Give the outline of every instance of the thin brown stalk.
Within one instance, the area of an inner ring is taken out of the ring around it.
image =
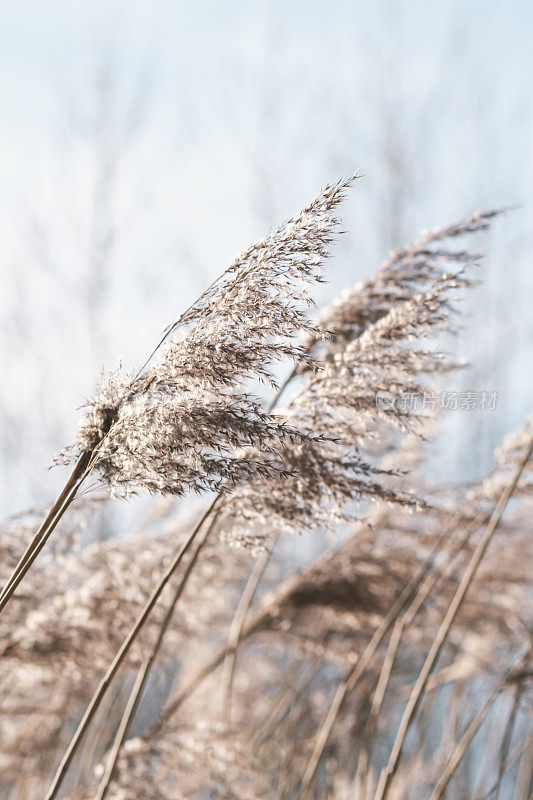
[[[504,775],[528,750],[533,745],[533,735],[529,734],[520,742],[516,744],[514,748],[505,758],[502,767],[502,774]],[[498,777],[491,787],[479,800],[489,800],[499,788],[501,781],[499,775]]]
[[[284,380],[277,390],[276,397],[274,402],[270,408],[270,410],[277,404],[287,388],[294,378],[298,373],[298,369],[296,365]],[[304,359],[311,351],[311,344],[304,350]]]
[[[231,722],[231,697],[233,682],[237,648],[242,634],[244,622],[256,590],[270,558],[270,550],[265,550],[259,556],[249,577],[239,602],[232,621],[228,638],[223,668],[222,686],[223,698],[223,717],[229,728]]]
[[[458,743],[444,768],[436,785],[428,799],[429,800],[440,800],[445,792],[461,761],[474,737],[478,731],[497,698],[503,689],[506,681],[506,676],[496,685],[485,702],[472,719],[461,739]]]
[[[483,762],[479,773],[480,777],[473,799],[478,800],[486,795],[486,788],[492,776],[492,767],[496,761],[498,765],[498,774],[503,780],[503,765],[508,754],[516,717],[519,707],[523,682],[518,680],[515,685],[514,698],[510,707],[502,736],[502,722],[501,715],[495,716],[488,739],[487,745],[484,749]]]
[[[108,730],[117,718],[119,704],[123,695],[119,682],[115,681],[106,694],[95,716],[93,724],[88,731],[80,748],[75,770],[76,779],[79,784],[83,785],[92,780],[95,757],[100,758],[101,750],[99,746],[102,736],[106,736],[106,747]],[[62,752],[63,744],[59,752]]]
[[[154,589],[100,682],[88,706],[58,767],[50,787],[44,800],[52,800],[56,797],[74,755],[109,685],[128,653],[132,645],[145,623],[158,600],[163,590],[188,551],[204,523],[218,502],[218,496],[212,503],[199,522],[180,548],[162,577]]]
[[[429,587],[425,586],[433,564],[433,559],[449,535],[461,521],[462,517],[456,515],[449,524],[436,542],[421,568],[410,581],[391,608],[374,633],[362,654],[349,674],[338,686],[316,740],[312,755],[307,765],[302,781],[300,791],[300,798],[303,800],[308,794],[318,766],[345,697],[354,689],[378,648],[391,627],[408,604],[407,614],[413,603],[420,606],[433,584],[430,580]]]
[[[321,667],[319,659],[315,658],[311,664],[302,672],[296,681],[288,681],[288,689],[282,696],[261,728],[257,731],[252,740],[251,747],[252,751],[262,743],[268,740],[276,728],[283,720],[289,711],[291,706],[295,705],[308,689]]]
[[[447,749],[451,749],[457,740],[459,734],[461,714],[464,710],[465,704],[465,684],[461,681],[457,681],[454,686],[452,694],[447,705],[444,722],[444,728],[441,741]]]
[[[177,604],[182,594],[197,560],[216,522],[217,516],[216,509],[209,524],[205,528],[204,534],[200,537],[190,558],[185,572],[175,592],[166,614],[158,632],[158,636],[149,655],[144,661],[139,670],[136,679],[116,733],[115,738],[106,763],[105,771],[99,785],[95,800],[103,800],[106,794],[113,775],[118,757],[132,720],[137,710],[153,665],[160,649]]]
[[[531,440],[526,453],[518,466],[510,483],[501,496],[482,537],[476,547],[429,651],[425,662],[419,674],[401,720],[395,741],[387,764],[381,773],[374,800],[385,800],[401,759],[406,736],[417,709],[426,684],[449,633],[451,627],[460,608],[488,546],[498,526],[504,511],[513,493],[533,450],[533,440]]]
[[[210,661],[193,676],[176,694],[162,710],[159,717],[146,734],[146,739],[158,734],[166,723],[181,706],[186,699],[199,687],[208,676],[222,664],[228,650],[226,645],[217,651]],[[291,576],[267,596],[259,608],[253,610],[250,618],[243,627],[241,635],[241,641],[254,633],[272,616],[274,611],[294,590],[298,585],[302,575],[298,573]]]
[[[424,701],[416,721],[418,741],[411,758],[409,766],[409,772],[415,786],[420,779],[423,786],[427,782],[427,741],[424,733],[427,729],[428,722],[435,708],[439,694],[438,687],[429,688],[428,686],[424,697]],[[454,656],[449,659],[452,661]]]
[[[524,752],[519,767],[512,800],[531,800],[533,792],[533,741],[530,741],[528,747]]]
[[[368,770],[370,762],[373,739],[387,686],[389,682],[394,662],[400,642],[404,627],[404,618],[400,617],[396,622],[393,628],[376,687],[372,699],[370,710],[366,724],[355,777],[353,784],[354,790],[354,799],[361,800],[365,797],[368,778]]]
[[[517,683],[513,703],[502,741],[500,751],[498,772],[498,776],[495,788],[496,795],[498,798],[500,791],[505,771],[505,763],[507,759],[516,720],[524,688],[523,681]]]
[[[117,759],[123,742],[126,736],[132,720],[137,710],[140,696],[146,683],[148,669],[151,657],[147,657],[143,662],[138,672],[133,686],[116,732],[114,740],[106,762],[105,769],[96,793],[94,800],[103,800],[107,792],[108,787],[113,775]]]
[[[405,628],[409,627],[432,591],[443,576],[453,568],[456,558],[468,544],[472,535],[479,529],[479,526],[487,521],[487,514],[482,513],[469,523],[462,536],[450,544],[450,551],[447,555],[448,559],[446,566],[443,572],[435,571],[436,572],[429,571],[422,582],[420,587],[405,613]]]
[[[81,455],[65,485],[39,528],[33,537],[9,578],[0,595],[0,614],[13,595],[31,566],[41,551],[49,537],[76,496],[78,490],[90,471],[91,453],[86,452]]]

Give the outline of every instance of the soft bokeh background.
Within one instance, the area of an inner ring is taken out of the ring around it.
[[[519,426],[533,407],[533,340],[531,256],[533,249],[533,118],[530,100],[533,68],[533,6],[526,0],[471,2],[303,2],[131,2],[3,2],[0,59],[0,172],[1,268],[0,509],[3,515],[49,500],[63,479],[60,470],[46,471],[55,452],[75,438],[78,408],[95,387],[100,368],[142,363],[160,332],[243,249],[312,198],[322,184],[360,169],[365,177],[357,183],[344,209],[345,238],[335,254],[321,303],[373,272],[390,249],[408,242],[425,228],[448,223],[478,208],[515,206],[480,244],[489,252],[483,266],[484,282],[471,299],[459,349],[472,365],[454,380],[454,388],[500,392],[496,411],[449,412],[433,460],[434,470],[449,481],[482,475],[503,433]]]

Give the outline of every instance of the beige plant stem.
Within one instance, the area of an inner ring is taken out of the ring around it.
[[[231,723],[231,697],[237,649],[242,633],[244,622],[258,585],[269,561],[271,550],[265,550],[258,557],[242,594],[233,618],[228,638],[224,662],[222,682],[223,702],[223,718],[229,727]]]
[[[508,715],[504,726],[503,723],[503,714],[495,715],[491,725],[479,772],[480,778],[476,785],[472,800],[478,800],[485,796],[487,787],[492,779],[492,772],[495,763],[498,763],[499,772],[509,751],[510,742],[513,732],[515,717],[520,705],[520,694],[523,684],[522,680],[516,680],[513,700],[505,710]]]
[[[457,614],[488,546],[497,528],[503,513],[514,491],[522,473],[533,451],[533,439],[529,445],[509,484],[502,494],[485,530],[476,547],[429,651],[425,662],[416,681],[403,715],[400,724],[387,765],[381,772],[374,800],[385,800],[402,756],[405,740],[427,682]]]
[[[528,749],[523,754],[518,769],[512,800],[531,800],[533,783],[533,741],[530,741]]]
[[[131,723],[140,703],[145,686],[164,639],[176,607],[198,558],[216,522],[217,514],[215,509],[209,524],[205,526],[204,533],[197,541],[193,552],[189,560],[184,574],[176,589],[173,597],[159,630],[158,635],[149,655],[144,661],[140,668],[116,733],[115,738],[107,759],[104,773],[95,796],[95,800],[103,800],[106,794],[113,775],[119,754]]]
[[[104,772],[95,795],[94,800],[103,800],[107,792],[108,787],[113,775],[117,759],[123,742],[138,707],[139,699],[146,683],[151,656],[148,656],[143,662],[138,672],[118,727],[115,736],[113,743],[108,755],[105,765]]]
[[[496,699],[504,689],[508,679],[513,670],[516,666],[508,670],[494,688],[485,702],[474,716],[454,750],[442,772],[436,785],[428,799],[429,800],[441,800],[466,751],[483,722],[486,716],[492,707]],[[523,662],[523,656],[518,660]]]
[[[474,717],[471,722],[443,770],[437,784],[427,800],[441,800],[447,788],[449,783],[459,766],[472,740],[481,726],[492,706],[496,698],[502,690],[502,686],[498,686],[492,693]]]
[[[364,652],[362,658],[368,658],[367,664],[395,620],[398,614],[413,595],[422,580],[425,576],[433,558],[449,534],[449,530],[462,519],[462,515],[454,517],[452,522],[439,538],[429,554],[423,567],[405,588],[367,647],[373,652]],[[182,704],[203,682],[207,677],[223,663],[227,650],[226,646],[216,652],[212,659],[194,675],[188,681],[176,694],[162,711],[159,718],[148,732],[147,737],[157,735],[171,716],[180,708]],[[241,635],[241,640],[253,634],[272,614],[275,610],[292,592],[298,585],[302,575],[298,573],[289,577],[279,586],[268,595],[258,608],[252,610],[250,619],[244,623]],[[359,659],[353,670],[357,672],[360,661]]]
[[[389,630],[409,602],[408,613],[413,606],[419,607],[428,594],[433,584],[433,577],[428,583],[428,579],[434,558],[449,535],[450,529],[454,530],[463,517],[456,515],[439,538],[420,569],[406,586],[378,627],[351,671],[338,686],[325,718],[320,729],[310,758],[303,776],[300,791],[300,798],[305,798],[308,794],[318,766],[345,697],[354,689]]]
[[[158,600],[163,590],[179,566],[206,520],[218,502],[218,496],[211,504],[199,522],[180,548],[159,582],[155,587],[124,641],[100,682],[88,706],[58,767],[50,787],[46,795],[46,800],[52,800],[56,797],[74,755],[94,715],[112,680],[128,653],[132,645],[145,623]]]
[[[441,573],[428,571],[418,590],[416,595],[405,612],[404,624],[406,628],[411,624],[425,601],[442,576]],[[474,533],[479,530],[479,526],[485,524],[489,516],[485,513],[481,513],[468,524],[461,538],[451,542],[450,549],[446,566],[444,570],[446,572],[452,569],[456,558],[467,544]]]
[[[78,490],[90,471],[92,453],[86,452],[81,455],[63,489],[54,503],[46,517],[21,557],[8,581],[0,593],[0,613],[4,609],[33,563],[41,551],[49,537],[59,522],[63,515],[75,498]]]
[[[176,694],[162,711],[158,719],[146,734],[144,738],[150,738],[157,735],[162,729],[168,720],[180,708],[182,704],[203,682],[210,674],[222,664],[228,650],[226,645],[216,652],[212,659],[191,678]],[[299,585],[300,573],[289,577],[275,591],[271,592],[259,608],[252,611],[251,617],[244,625],[241,635],[241,640],[251,635],[260,628],[262,624],[270,618],[274,611],[292,592]]]
[[[319,659],[315,658],[311,663],[296,680],[287,680],[288,688],[272,711],[265,723],[256,732],[252,740],[251,746],[253,751],[271,737],[276,728],[290,711],[291,706],[294,706],[309,688],[320,669]]]
[[[512,737],[521,700],[524,690],[524,683],[521,681],[516,684],[515,695],[513,703],[502,741],[499,758],[498,777],[495,790],[497,796],[499,793],[505,770],[504,766],[509,752]]]
[[[501,774],[502,776],[530,749],[533,744],[533,735],[529,734],[521,741],[513,749],[505,758],[501,766]],[[500,774],[488,791],[483,794],[479,800],[488,800],[493,797],[498,798],[498,793],[501,782]]]
[[[404,617],[399,617],[395,624],[389,642],[376,687],[372,699],[370,711],[366,724],[355,777],[353,784],[354,788],[354,799],[359,800],[365,797],[368,778],[368,769],[370,761],[372,748],[372,742],[387,686],[389,682],[394,662],[404,627]]]

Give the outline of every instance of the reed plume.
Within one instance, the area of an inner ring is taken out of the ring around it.
[[[249,248],[199,300],[170,327],[146,367],[134,376],[113,374],[105,380],[98,395],[89,404],[80,426],[77,451],[96,451],[93,468],[106,485],[130,492],[141,490],[181,495],[186,489],[224,491],[254,477],[276,474],[280,466],[269,456],[279,441],[290,439],[298,442],[310,435],[268,413],[243,387],[254,378],[276,385],[271,367],[281,359],[310,362],[297,335],[319,334],[307,311],[312,302],[308,287],[323,279],[323,268],[338,221],[333,214],[351,180],[327,187],[313,203],[262,241]],[[255,444],[254,457],[240,451]]]
[[[285,409],[279,411],[291,426],[322,433],[324,441],[281,442],[280,453],[287,466],[282,477],[252,480],[231,495],[221,516],[226,520],[231,541],[259,545],[263,542],[258,526],[298,531],[336,524],[344,518],[346,505],[355,500],[383,501],[415,509],[422,499],[392,487],[390,477],[398,473],[370,460],[378,441],[389,443],[397,430],[421,435],[429,413],[411,411],[407,414],[401,403],[402,396],[420,397],[437,389],[443,374],[458,366],[437,347],[443,334],[454,332],[455,293],[474,284],[473,268],[481,256],[468,250],[432,249],[429,244],[485,229],[497,212],[486,212],[426,235],[414,245],[393,255],[373,279],[355,289],[321,316],[319,326],[325,338],[309,341],[307,353],[314,353],[318,366],[312,374],[301,363],[298,370],[304,373],[304,387]],[[379,403],[384,394],[388,402],[384,407]],[[396,450],[401,446],[397,438],[393,440]],[[454,273],[442,271],[454,267]]]
[[[131,376],[117,370],[105,378],[97,395],[89,402],[80,424],[77,445],[60,453],[59,461],[76,464],[69,480],[21,558],[0,596],[0,612],[6,605],[90,473],[96,474],[107,488],[127,494],[142,490],[178,495],[186,490],[223,492],[253,477],[276,475],[283,467],[273,451],[280,440],[308,438],[309,434],[291,426],[266,411],[243,385],[253,377],[273,382],[272,364],[282,358],[302,359],[305,353],[294,337],[303,330],[310,334],[315,330],[306,308],[311,302],[309,285],[322,279],[322,268],[338,224],[334,212],[353,178],[328,187],[295,218],[281,226],[269,236],[243,253],[209,289],[169,328],[143,367]],[[253,455],[245,448],[258,445]]]

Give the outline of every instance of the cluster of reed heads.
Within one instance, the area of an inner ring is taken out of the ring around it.
[[[441,486],[425,477],[427,442],[439,432],[439,407],[405,410],[396,401],[382,408],[376,397],[422,396],[441,389],[460,365],[444,352],[458,320],[457,299],[478,281],[481,255],[464,242],[487,229],[500,211],[479,212],[450,226],[423,233],[414,244],[390,254],[373,278],[355,286],[315,317],[311,289],[324,278],[339,224],[335,213],[353,179],[326,187],[312,204],[246,252],[168,329],[142,368],[129,374],[120,369],[104,377],[96,396],[86,404],[76,443],[58,456],[73,472],[34,535],[35,510],[7,520],[0,528],[2,593],[0,597],[0,794],[7,800],[103,800],[258,799],[399,800],[527,800],[533,785],[531,556],[532,421],[503,443],[485,480],[473,485]],[[161,498],[131,536],[97,541],[92,523],[113,494],[151,493],[165,498],[193,491],[209,496],[200,518],[192,523],[186,509]]]

